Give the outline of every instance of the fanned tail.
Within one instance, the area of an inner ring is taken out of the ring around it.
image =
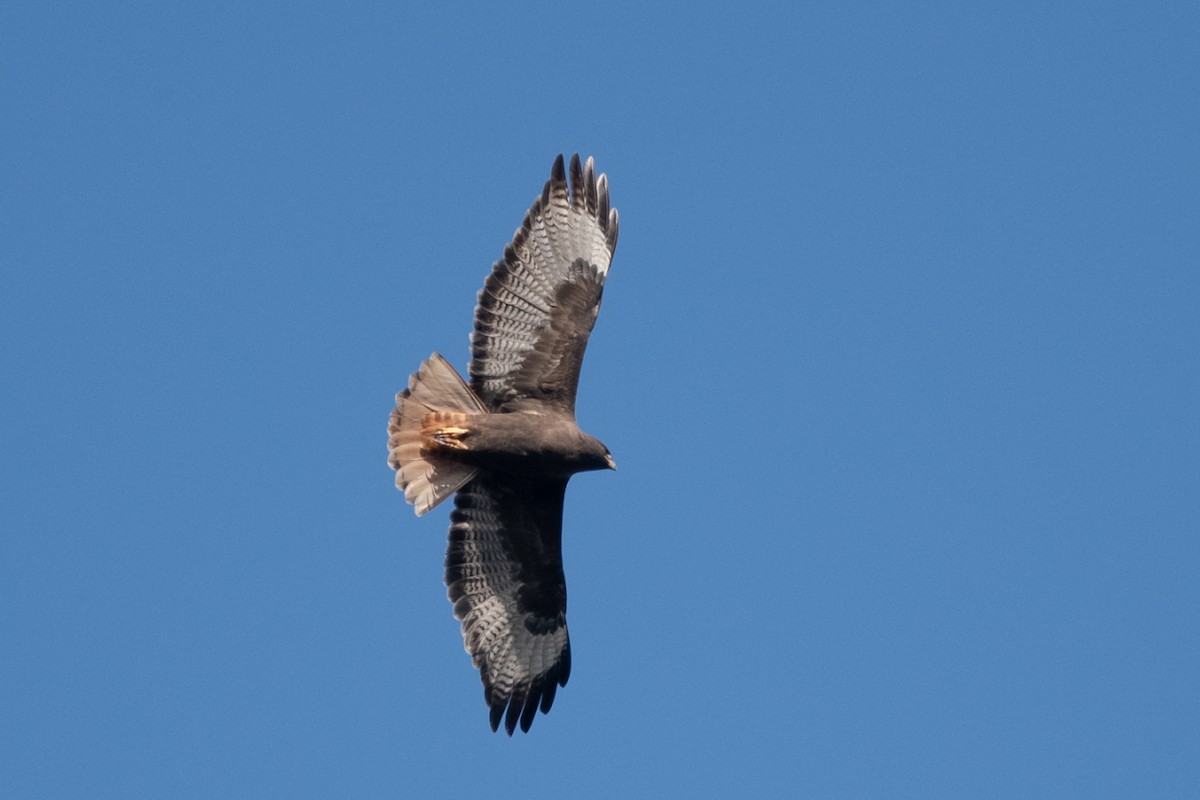
[[[459,489],[475,476],[477,469],[422,449],[421,436],[423,421],[434,415],[457,412],[474,414],[487,413],[488,409],[448,362],[438,354],[434,352],[409,379],[408,388],[398,393],[389,424],[389,465],[396,470],[396,484],[419,517],[436,506]]]

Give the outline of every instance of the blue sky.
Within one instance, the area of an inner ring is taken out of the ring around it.
[[[171,4],[16,4],[0,12],[0,366],[3,398],[0,565],[0,792],[7,797],[871,797],[1185,797],[1200,787],[1200,418],[1200,14],[1192,3],[703,5]],[[384,463],[391,397],[434,349],[464,369],[474,295],[561,151],[595,155],[622,216],[621,238],[580,386],[579,421],[613,450],[620,471],[578,476],[568,491],[564,542],[574,660],[571,682],[527,736],[495,736],[441,582],[447,511],[414,518]]]

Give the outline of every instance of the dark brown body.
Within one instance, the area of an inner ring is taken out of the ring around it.
[[[426,415],[421,425],[421,448],[439,458],[503,473],[532,471],[546,478],[555,477],[565,478],[582,471],[616,468],[609,451],[600,441],[580,430],[573,419],[557,414],[505,413],[481,413],[477,414],[433,412]]]

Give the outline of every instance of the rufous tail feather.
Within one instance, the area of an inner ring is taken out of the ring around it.
[[[430,420],[452,415],[488,413],[488,409],[450,364],[438,354],[434,352],[409,379],[408,387],[399,393],[389,423],[389,465],[396,470],[396,484],[419,517],[436,506],[472,479],[478,470],[443,456],[439,456],[436,450],[422,447],[422,428],[428,444]]]

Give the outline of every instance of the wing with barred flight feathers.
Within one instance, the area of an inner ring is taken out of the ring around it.
[[[591,157],[582,166],[577,153],[570,161],[570,186],[561,154],[555,161],[551,176],[479,293],[469,370],[473,389],[493,411],[512,411],[542,404],[573,414],[581,364],[589,336],[598,313],[603,288],[618,238],[618,213],[610,205],[607,178],[602,174],[597,178]]]
[[[451,517],[445,579],[456,618],[461,619],[465,646],[481,673],[493,731],[503,722],[510,736],[518,725],[527,732],[539,707],[544,714],[551,707],[558,686],[566,686],[570,670],[570,651],[566,620],[566,590],[561,557],[561,528],[565,480],[525,480],[485,473],[459,490]]]

